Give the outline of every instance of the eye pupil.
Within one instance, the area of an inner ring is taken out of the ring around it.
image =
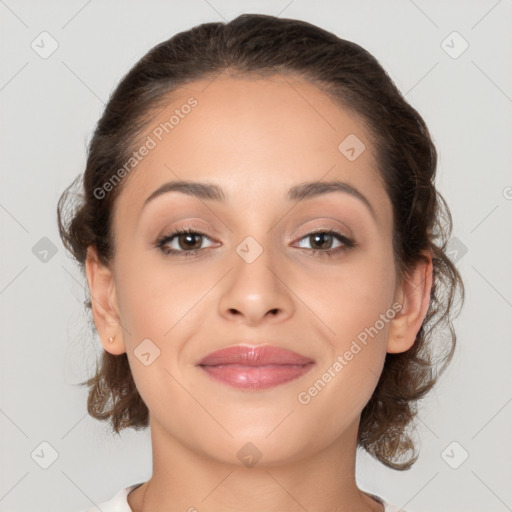
[[[310,236],[315,240],[314,244],[317,244],[318,239],[323,240],[323,244],[321,240],[320,242],[320,246],[321,245],[320,249],[326,249],[330,248],[330,245],[332,245],[332,235],[325,233],[317,233]],[[325,243],[325,237],[328,237],[331,243],[327,243],[328,247],[324,247]]]
[[[200,238],[202,235],[186,233],[187,234],[181,234],[179,237],[179,244],[181,248],[189,249],[193,249],[200,248],[201,246],[201,242]],[[192,246],[188,245],[187,244],[191,241],[189,240],[196,238],[195,243],[195,245],[192,241]],[[182,246],[182,243],[185,239],[186,241],[184,246]],[[197,240],[197,239],[199,239],[199,244]]]

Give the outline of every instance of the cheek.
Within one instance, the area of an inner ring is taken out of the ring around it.
[[[177,383],[185,381],[180,363],[188,341],[193,335],[193,330],[198,324],[194,306],[198,300],[207,290],[205,280],[177,271],[171,271],[163,265],[158,267],[139,264],[135,257],[130,261],[121,262],[118,267],[122,276],[119,283],[119,304],[127,355],[136,386],[143,400],[152,412],[158,416],[165,404],[181,404],[184,410],[190,406],[190,401]]]
[[[315,305],[315,311],[324,324],[328,326],[328,330],[322,329],[326,341],[329,345],[316,373],[302,388],[298,401],[306,414],[317,419],[334,438],[342,427],[355,420],[374,392],[384,364],[389,327],[396,311],[392,308],[395,277],[392,255],[366,259],[348,266],[343,270],[323,281],[316,281],[316,286],[311,283],[303,289],[309,291],[308,300]]]
[[[337,403],[346,414],[349,409],[355,416],[370,398],[374,390],[383,367],[390,323],[396,314],[392,306],[395,289],[395,272],[391,248],[371,253],[360,254],[328,274],[312,276],[303,284],[304,302],[311,305],[316,315],[315,321],[329,346],[314,378],[319,378],[310,390],[305,389],[304,401],[314,398],[318,404]],[[340,417],[336,413],[325,416],[324,421],[341,421]],[[318,401],[315,397],[315,393],[324,395]],[[319,406],[318,415],[325,414]]]
[[[308,273],[303,279],[302,287],[304,300],[323,322],[328,330],[334,349],[341,350],[353,339],[377,322],[378,331],[383,331],[381,337],[385,339],[387,332],[387,322],[384,326],[379,320],[382,315],[393,313],[392,304],[395,288],[395,270],[391,249],[373,254],[360,252],[338,266],[334,265],[321,273]]]
[[[143,337],[154,338],[156,343],[164,343],[172,334],[174,327],[178,322],[186,324],[189,313],[194,305],[207,289],[207,284],[201,274],[194,272],[186,272],[178,266],[167,266],[164,262],[153,265],[135,256],[119,262],[119,282],[115,284],[118,291],[118,300],[123,327],[129,332],[128,337],[133,338],[131,342],[136,342],[135,337]]]

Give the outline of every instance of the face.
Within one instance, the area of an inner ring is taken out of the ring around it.
[[[236,453],[246,442],[253,442],[269,464],[295,460],[326,448],[358,424],[360,413],[372,394],[380,374],[397,312],[396,272],[392,250],[393,208],[384,188],[365,126],[360,118],[336,104],[314,86],[298,79],[276,77],[254,80],[221,76],[211,83],[195,82],[175,92],[166,109],[159,112],[140,139],[152,146],[127,179],[114,209],[115,256],[112,267],[113,302],[121,323],[111,353],[126,352],[138,390],[149,409],[152,423],[178,442],[210,458],[240,464]],[[304,372],[290,380],[255,390],[219,381],[198,364],[208,353],[239,344],[276,346],[299,354],[313,361]],[[192,189],[157,191],[170,182],[187,182],[214,185],[219,196],[194,194]],[[303,186],[312,182],[338,182],[342,185],[320,188]],[[179,121],[161,128],[179,109]],[[192,96],[197,102],[193,108],[181,108]],[[176,230],[190,229],[189,235],[172,235]]]

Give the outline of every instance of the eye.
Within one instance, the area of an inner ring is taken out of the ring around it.
[[[166,235],[162,236],[155,242],[155,246],[161,250],[165,255],[188,256],[192,256],[196,255],[203,250],[202,243],[204,239],[211,240],[206,234],[188,227],[179,228]],[[315,256],[329,256],[349,249],[355,246],[355,242],[339,232],[332,230],[321,230],[310,233],[299,240],[299,247],[303,249],[302,241],[308,241],[314,246],[309,251]],[[338,245],[333,247],[337,240]]]
[[[308,241],[314,246],[310,249],[313,255],[326,256],[331,256],[335,253],[350,249],[355,246],[355,242],[339,232],[332,230],[322,230],[320,231],[313,232],[300,239],[299,244],[303,241]],[[338,240],[338,245],[333,248],[333,244]],[[304,248],[301,244],[300,248]]]
[[[166,254],[170,254],[188,256],[196,255],[202,248],[202,242],[201,238],[205,238],[211,240],[206,234],[188,227],[180,228],[158,239],[154,245]]]

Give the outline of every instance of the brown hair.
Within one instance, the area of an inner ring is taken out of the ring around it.
[[[170,99],[169,93],[188,82],[203,79],[213,79],[223,72],[257,77],[279,74],[302,78],[316,85],[342,105],[357,113],[366,125],[376,152],[379,171],[393,206],[394,228],[393,245],[398,277],[404,277],[426,253],[431,253],[433,264],[433,284],[428,311],[413,346],[407,352],[386,354],[384,367],[374,393],[362,412],[357,443],[388,467],[407,470],[417,459],[415,445],[408,430],[417,412],[417,403],[433,386],[453,355],[456,338],[452,325],[454,297],[458,287],[464,302],[464,286],[459,273],[444,251],[452,229],[451,215],[444,200],[434,187],[437,153],[424,120],[407,102],[377,60],[362,47],[306,22],[257,14],[244,14],[227,23],[205,23],[178,34],[152,48],[123,78],[111,96],[89,144],[86,170],[62,194],[57,208],[60,235],[65,246],[79,263],[83,272],[88,246],[95,246],[101,263],[108,265],[113,256],[112,209],[123,183],[113,188],[105,197],[97,198],[95,192],[100,184],[106,183],[126,162],[153,114]],[[127,427],[138,429],[149,426],[149,413],[136,388],[126,354],[115,356],[103,350],[96,374],[80,385],[89,385],[88,413],[95,418],[109,421],[115,433]],[[84,185],[80,200],[64,213],[71,190],[78,183]],[[436,332],[443,325],[449,335],[442,339]],[[85,303],[91,309],[90,299]]]

